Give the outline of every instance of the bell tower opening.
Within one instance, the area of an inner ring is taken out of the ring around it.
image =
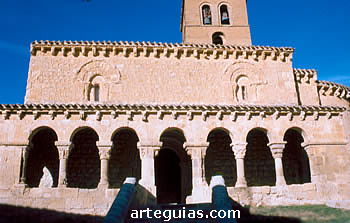
[[[248,21],[247,4],[247,0],[227,0],[223,3],[221,3],[216,0],[183,0],[182,7],[181,28],[183,43],[208,44],[242,45],[244,46],[251,45],[251,38],[250,29]],[[220,33],[223,35],[214,35]],[[224,35],[226,39],[222,39]]]

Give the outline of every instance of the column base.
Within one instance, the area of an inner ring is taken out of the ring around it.
[[[15,183],[13,187],[17,189],[24,189],[28,188],[28,185],[24,183],[17,183],[16,185]]]
[[[247,183],[246,180],[237,180],[236,184],[235,185],[236,188],[246,188],[247,187]]]
[[[211,196],[212,192],[209,186],[194,186],[193,190],[192,191],[192,195],[187,197],[186,199],[186,203],[188,204],[199,203],[210,203],[211,201]]]
[[[108,189],[109,188],[109,184],[107,183],[99,183],[98,185],[98,189]]]
[[[142,178],[138,183],[138,185],[142,186],[145,189],[152,195],[155,197],[156,197],[156,186],[151,184],[151,183],[143,181],[142,182]]]
[[[60,189],[66,189],[67,187],[67,185],[65,184],[59,184],[58,187]]]
[[[280,186],[279,187],[283,186],[287,186],[286,181],[283,179],[277,179],[276,182],[276,186]]]

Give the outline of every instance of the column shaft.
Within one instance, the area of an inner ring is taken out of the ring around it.
[[[112,147],[112,145],[107,143],[103,144],[98,142],[98,146],[101,164],[100,165],[100,181],[98,187],[99,188],[108,188],[109,186],[108,174],[108,170],[110,155]]]
[[[58,187],[66,187],[67,185],[67,162],[70,150],[73,148],[73,144],[69,142],[68,143],[56,142],[55,144],[59,152],[59,172]]]
[[[286,142],[281,142],[283,143],[271,143],[267,145],[270,147],[275,163],[276,179],[276,186],[285,186],[286,184],[285,178],[284,176],[283,165],[282,161],[283,151],[285,147]]]
[[[247,184],[245,176],[244,158],[246,153],[246,149],[247,143],[239,143],[237,144],[232,144],[232,149],[235,154],[236,163],[237,169],[237,181],[235,187],[247,187]]]
[[[22,167],[21,171],[20,184],[26,184],[26,176],[27,178],[26,174],[28,162],[28,158],[29,154],[30,146],[26,146],[26,147],[22,149]]]
[[[155,174],[155,168],[154,170],[155,161],[154,161],[156,153],[159,151],[162,145],[161,144],[157,145],[141,145],[139,142],[138,147],[140,151],[141,161],[141,178],[139,182],[139,184],[143,186],[144,187],[155,196],[156,195]]]

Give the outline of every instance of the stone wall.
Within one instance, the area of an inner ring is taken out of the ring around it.
[[[291,60],[292,54],[291,49],[267,48],[268,53],[256,51],[255,48],[232,51],[228,48],[226,53],[222,50],[214,48],[207,52],[206,48],[186,47],[161,47],[157,48],[153,46],[139,48],[136,54],[129,51],[135,49],[131,46],[121,46],[114,52],[103,53],[97,46],[91,47],[99,52],[95,54],[86,46],[81,44],[81,50],[88,48],[85,56],[81,53],[75,54],[73,48],[67,48],[67,54],[61,51],[53,52],[56,48],[52,47],[48,50],[40,50],[39,44],[33,44],[33,48],[38,49],[32,52],[30,63],[25,103],[89,103],[93,91],[92,86],[98,82],[100,89],[100,103],[107,103],[193,103],[216,104],[287,104],[294,105],[298,103]],[[271,97],[271,95],[278,95],[278,97]],[[245,98],[241,99],[244,92]],[[241,87],[244,83],[244,91]],[[244,81],[240,81],[243,77]]]

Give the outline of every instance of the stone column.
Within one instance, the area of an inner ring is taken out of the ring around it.
[[[209,202],[211,199],[210,190],[208,184],[206,183],[205,176],[205,172],[204,161],[206,153],[206,151],[209,145],[209,143],[205,143],[201,145],[194,145],[187,143],[185,145],[185,149],[191,157],[192,163],[192,187],[193,185],[192,193],[191,197],[187,198],[189,203],[202,202]]]
[[[283,151],[285,147],[286,142],[281,142],[283,143],[271,143],[267,145],[270,147],[273,157],[275,161],[276,180],[276,186],[285,186],[286,184],[286,183],[283,170],[283,165],[282,161]]]
[[[28,162],[29,153],[32,147],[33,147],[30,143],[29,145],[23,147],[22,150],[22,163],[21,174],[19,182],[20,185],[22,185],[26,186],[26,180],[27,182],[26,176],[27,178],[26,174]]]
[[[236,168],[237,174],[237,181],[235,187],[247,187],[247,184],[245,176],[244,161],[245,156],[247,143],[234,143],[236,144],[231,144],[232,148],[233,153],[234,151],[236,161],[237,169]]]
[[[155,157],[159,151],[162,146],[162,142],[157,145],[146,145],[139,142],[138,144],[138,148],[140,152],[141,162],[141,178],[139,182],[139,184],[143,186],[145,188],[150,192],[151,192],[153,196],[156,196],[155,174],[155,168],[154,170],[155,162]]]
[[[97,147],[98,147],[101,164],[100,169],[100,181],[98,187],[99,188],[107,189],[109,187],[108,172],[109,161],[111,153],[112,146],[112,142],[103,143],[99,142],[97,142]]]
[[[73,148],[74,144],[70,142],[55,142],[55,144],[58,150],[59,154],[59,173],[58,186],[59,188],[63,188],[67,187],[67,165],[68,157],[70,152]]]

